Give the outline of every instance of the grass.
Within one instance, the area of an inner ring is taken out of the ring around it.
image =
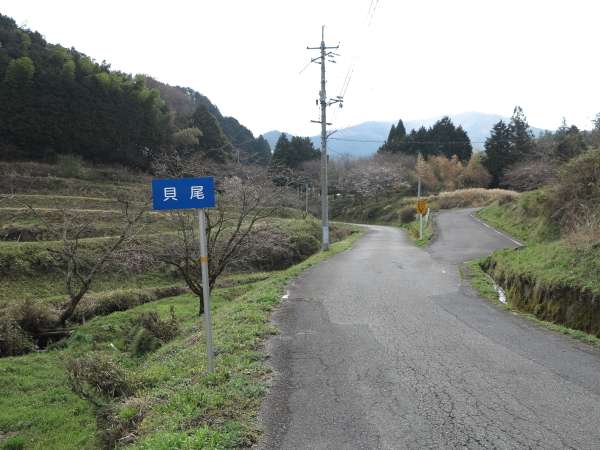
[[[572,335],[581,332],[581,339],[588,341],[590,335],[600,336],[600,308],[597,303],[600,296],[600,247],[596,245],[574,246],[569,237],[562,239],[558,226],[551,222],[551,212],[547,210],[546,193],[540,190],[522,194],[517,200],[502,204],[497,202],[478,212],[479,217],[494,226],[522,240],[527,245],[517,250],[502,250],[495,252],[481,262],[482,266],[505,291],[512,308],[548,323],[553,323],[557,331]]]
[[[600,295],[600,248],[591,248],[586,250],[573,248],[562,241],[554,241],[547,243],[532,244],[517,251],[511,250],[502,250],[494,253],[491,258],[493,263],[495,276],[499,276],[503,279],[513,278],[517,276],[533,280],[537,286],[548,288],[565,286]]]
[[[430,215],[430,218],[427,224],[424,223],[423,228],[423,238],[421,239],[419,238],[420,232],[420,226],[418,218],[407,224],[403,224],[399,226],[406,230],[408,235],[415,243],[419,247],[424,247],[428,245],[434,236],[434,220],[433,215]]]
[[[516,200],[509,202],[495,202],[477,212],[477,216],[496,228],[509,234],[526,243],[535,243],[546,242],[558,239],[560,235],[558,227],[552,224],[546,219],[547,215],[544,210],[545,195],[543,191],[531,191],[533,192],[524,193]]]
[[[539,319],[533,314],[524,312],[512,306],[509,298],[507,304],[504,304],[499,301],[497,292],[491,279],[481,267],[481,260],[476,260],[465,263],[466,270],[462,271],[463,277],[468,279],[471,285],[480,295],[501,307],[533,322],[537,325],[544,328],[570,337],[585,343],[600,347],[600,338],[591,334],[559,324]]]
[[[237,274],[234,286],[213,290],[214,341],[217,350],[215,374],[206,375],[205,346],[201,323],[197,316],[197,299],[188,294],[161,300],[91,320],[77,330],[64,346],[45,352],[0,360],[0,429],[23,441],[27,449],[80,449],[97,448],[95,410],[68,389],[63,364],[68,358],[93,351],[108,353],[130,371],[138,382],[134,396],[143,407],[144,417],[136,430],[140,437],[129,447],[139,449],[205,448],[209,449],[236,448],[251,445],[259,437],[256,416],[268,384],[269,373],[262,344],[267,336],[277,332],[269,320],[271,312],[279,303],[286,284],[303,270],[334,254],[348,249],[361,233],[354,233],[346,240],[332,244],[329,252],[317,254],[286,270],[269,274],[252,274],[249,281]],[[127,350],[127,335],[133,318],[145,311],[158,311],[162,317],[167,317],[172,306],[180,320],[181,332],[177,338],[145,357],[133,357]],[[131,406],[122,403],[117,405],[121,415],[129,415]]]

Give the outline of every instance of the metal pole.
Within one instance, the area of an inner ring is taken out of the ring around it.
[[[423,214],[419,212],[419,239],[422,240],[423,238]],[[421,197],[421,178],[422,177],[418,176],[418,201],[420,201]]]
[[[305,215],[308,216],[308,206],[309,200],[308,195],[309,197],[308,189],[308,185],[309,184],[305,183]]]
[[[321,117],[321,186],[322,220],[322,250],[329,250],[329,231],[328,208],[328,191],[327,158],[327,143],[326,120],[326,109],[327,105],[326,94],[325,57],[324,26],[322,26],[322,39],[320,48],[321,52],[321,86],[320,95]]]
[[[204,210],[198,209],[200,244],[200,254],[202,277],[204,316],[204,326],[207,344],[208,373],[214,372],[213,355],[212,331],[211,324],[210,293],[208,267],[208,250],[206,232],[206,219]]]

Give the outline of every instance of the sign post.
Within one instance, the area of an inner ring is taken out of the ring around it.
[[[214,371],[211,315],[210,304],[209,270],[208,263],[208,248],[206,232],[206,218],[204,209],[215,207],[214,177],[202,177],[198,178],[170,179],[152,180],[153,206],[155,210],[198,209],[200,248],[200,257],[202,277],[204,320],[204,326],[207,343],[207,366],[209,374]]]

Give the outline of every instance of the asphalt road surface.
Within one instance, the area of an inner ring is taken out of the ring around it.
[[[442,212],[437,218],[438,238],[427,250],[416,248],[398,228],[375,226],[348,251],[339,254],[305,272],[289,287],[289,297],[273,317],[282,332],[268,343],[275,375],[273,386],[260,414],[265,433],[261,449],[394,449],[453,448],[544,449],[567,448],[600,449],[600,351],[572,339],[543,329],[482,299],[460,280],[459,267],[463,261],[488,254],[495,249],[515,246],[515,242],[476,221],[467,210]]]

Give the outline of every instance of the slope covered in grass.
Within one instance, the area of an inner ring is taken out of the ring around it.
[[[103,438],[104,443],[121,439],[121,445],[141,449],[204,448],[235,448],[252,445],[260,433],[255,418],[270,378],[261,344],[267,335],[277,332],[269,322],[270,311],[279,303],[284,288],[289,279],[329,255],[320,253],[284,271],[256,276],[250,275],[246,281],[239,276],[228,286],[213,291],[213,313],[215,346],[217,351],[215,374],[206,375],[205,346],[201,320],[197,317],[198,299],[189,294],[165,299],[91,320],[81,327],[63,344],[43,353],[0,359],[0,428],[14,439],[20,439],[27,449],[74,449],[99,448]],[[108,418],[88,402],[75,395],[69,388],[64,362],[83,355],[108,358],[127,372],[132,385],[130,395],[115,398],[110,405]],[[169,316],[172,307],[180,329],[176,337],[153,351],[137,355],[132,348],[131,327],[142,312],[156,311],[165,319]],[[332,244],[330,255],[348,248],[356,237],[356,232],[351,239]]]
[[[510,234],[524,242],[525,246],[519,249],[497,251],[480,262],[484,269],[506,290],[509,303],[514,307],[543,319],[600,336],[600,246],[587,242],[583,245],[573,241],[572,235],[562,231],[554,220],[545,191],[532,191],[521,195],[518,199],[501,204],[497,202],[479,211],[478,216],[493,226]]]

